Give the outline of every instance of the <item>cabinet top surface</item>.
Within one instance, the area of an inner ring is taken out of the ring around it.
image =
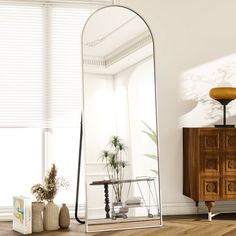
[[[210,127],[183,127],[183,129],[204,129],[208,130],[206,129],[211,130],[236,130],[236,126],[235,128],[224,128]]]

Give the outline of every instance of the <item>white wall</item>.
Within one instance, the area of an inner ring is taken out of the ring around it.
[[[159,129],[161,156],[161,179],[162,189],[163,211],[166,214],[178,214],[195,213],[193,201],[182,195],[182,126],[206,126],[220,118],[215,115],[209,116],[215,112],[220,113],[217,109],[213,111],[207,94],[210,87],[220,84],[228,84],[235,85],[236,77],[233,69],[235,61],[236,45],[236,27],[235,29],[236,16],[235,12],[236,6],[236,0],[181,0],[177,1],[171,0],[120,0],[121,5],[127,6],[141,14],[147,22],[152,30],[155,42],[157,87],[158,95]],[[235,115],[231,120],[231,123],[236,123]],[[206,114],[209,109],[212,110]]]

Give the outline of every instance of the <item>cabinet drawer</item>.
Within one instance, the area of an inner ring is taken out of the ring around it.
[[[220,155],[216,153],[203,153],[201,156],[201,163],[200,161],[201,169],[200,167],[202,176],[203,175],[206,175],[211,174],[209,175],[216,174],[214,175],[220,174]]]
[[[223,181],[222,186],[223,184],[222,189],[223,199],[227,199],[236,200],[236,177],[224,177],[222,183]]]
[[[220,178],[218,177],[212,178],[202,178],[201,181],[200,191],[201,199],[205,201],[219,200],[220,198]]]
[[[218,152],[221,150],[223,145],[222,140],[222,135],[221,135],[219,130],[201,130],[200,135],[200,148],[201,152],[205,152],[210,151]]]
[[[230,130],[226,130],[225,133],[224,142],[225,140],[224,150],[228,152],[230,152],[235,151],[236,153],[236,133],[234,129],[234,131]]]
[[[224,160],[223,163],[223,175],[235,175],[236,177],[236,153],[225,153],[223,160]]]

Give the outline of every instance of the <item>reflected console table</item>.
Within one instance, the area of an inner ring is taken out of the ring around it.
[[[154,177],[137,177],[136,179],[132,179],[116,180],[108,180],[94,181],[89,185],[103,185],[104,187],[105,205],[106,219],[112,218],[110,216],[110,209],[109,202],[110,204],[109,194],[109,190],[108,186],[113,184],[126,183],[130,184],[129,186],[129,190],[130,188],[131,183],[137,183],[139,190],[143,200],[144,200],[144,196],[141,189],[139,185],[139,182],[141,182],[145,181],[148,185],[149,190],[153,198],[154,198],[154,195],[151,190],[151,183],[153,183],[155,192],[155,197],[156,205],[158,205],[157,196],[157,191],[156,187],[155,182],[154,182],[156,178]],[[148,209],[148,216],[152,216],[151,215]],[[147,204],[145,202],[145,204],[147,208]]]
[[[212,213],[212,209],[215,204],[215,201],[228,200],[236,200],[236,128],[184,128],[183,131],[183,194],[193,199],[197,206],[199,201],[204,201],[208,209],[208,218],[210,222],[215,214]]]

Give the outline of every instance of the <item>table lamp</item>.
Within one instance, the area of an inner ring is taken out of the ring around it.
[[[212,88],[209,93],[210,97],[216,100],[222,104],[223,106],[223,125],[215,125],[215,127],[224,128],[232,128],[236,126],[234,125],[226,125],[226,107],[232,100],[236,99],[236,88],[230,87],[215,87],[217,88]]]

